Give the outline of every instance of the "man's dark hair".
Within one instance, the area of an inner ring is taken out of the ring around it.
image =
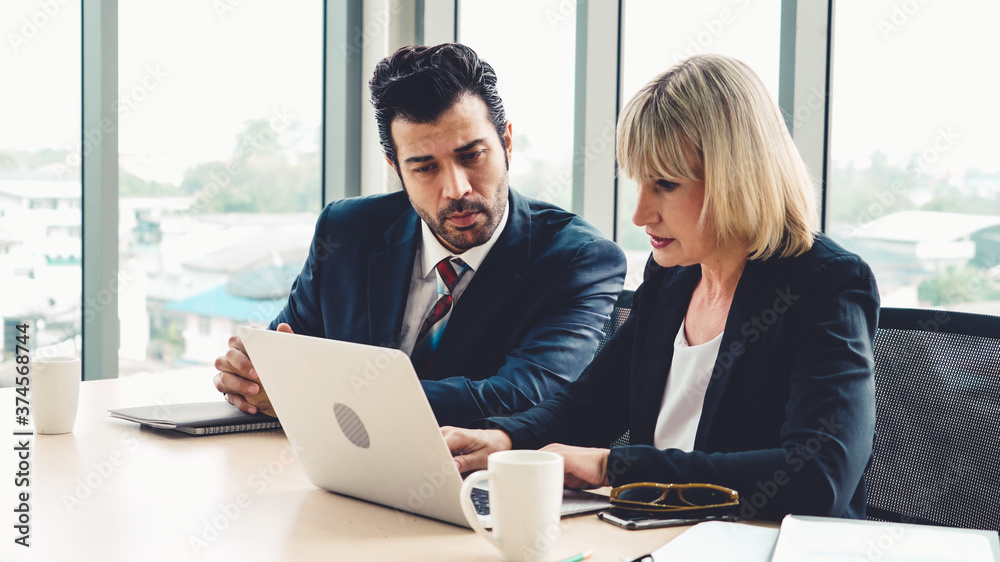
[[[493,68],[468,47],[458,43],[447,43],[434,46],[405,46],[379,62],[369,83],[382,148],[387,157],[398,166],[397,154],[391,135],[391,124],[397,117],[415,123],[434,123],[465,94],[476,95],[486,104],[489,117],[496,129],[502,146],[506,149],[503,135],[506,124],[505,111],[496,86],[497,78]]]

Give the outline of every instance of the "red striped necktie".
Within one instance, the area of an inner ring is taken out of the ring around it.
[[[435,267],[438,275],[438,280],[437,284],[439,297],[421,326],[411,358],[417,373],[422,377],[432,367],[440,340],[446,326],[453,302],[452,293],[462,275],[469,269],[460,258],[446,258],[437,263]]]

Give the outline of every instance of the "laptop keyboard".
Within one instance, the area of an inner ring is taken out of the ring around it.
[[[477,488],[473,488],[471,494],[471,498],[477,514],[484,516],[490,514],[488,490]]]

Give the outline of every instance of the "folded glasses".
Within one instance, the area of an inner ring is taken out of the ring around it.
[[[738,506],[739,496],[736,490],[716,485],[703,483],[671,484],[648,482],[639,482],[613,488],[610,493],[610,503],[617,508],[636,511],[667,514],[673,513],[689,515],[696,512],[700,515],[726,512]]]

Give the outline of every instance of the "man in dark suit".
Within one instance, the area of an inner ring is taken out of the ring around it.
[[[379,63],[369,85],[385,157],[402,182],[404,192],[342,200],[326,206],[319,219],[308,260],[294,284],[285,308],[271,324],[272,329],[401,349],[410,355],[439,423],[458,426],[487,415],[502,415],[527,409],[574,381],[591,359],[624,278],[625,262],[621,249],[580,218],[557,207],[524,197],[509,187],[507,170],[512,151],[512,127],[505,117],[492,68],[467,47],[456,43],[429,47],[405,47]],[[273,413],[239,339],[233,336],[228,353],[216,360],[215,387],[243,411]]]

